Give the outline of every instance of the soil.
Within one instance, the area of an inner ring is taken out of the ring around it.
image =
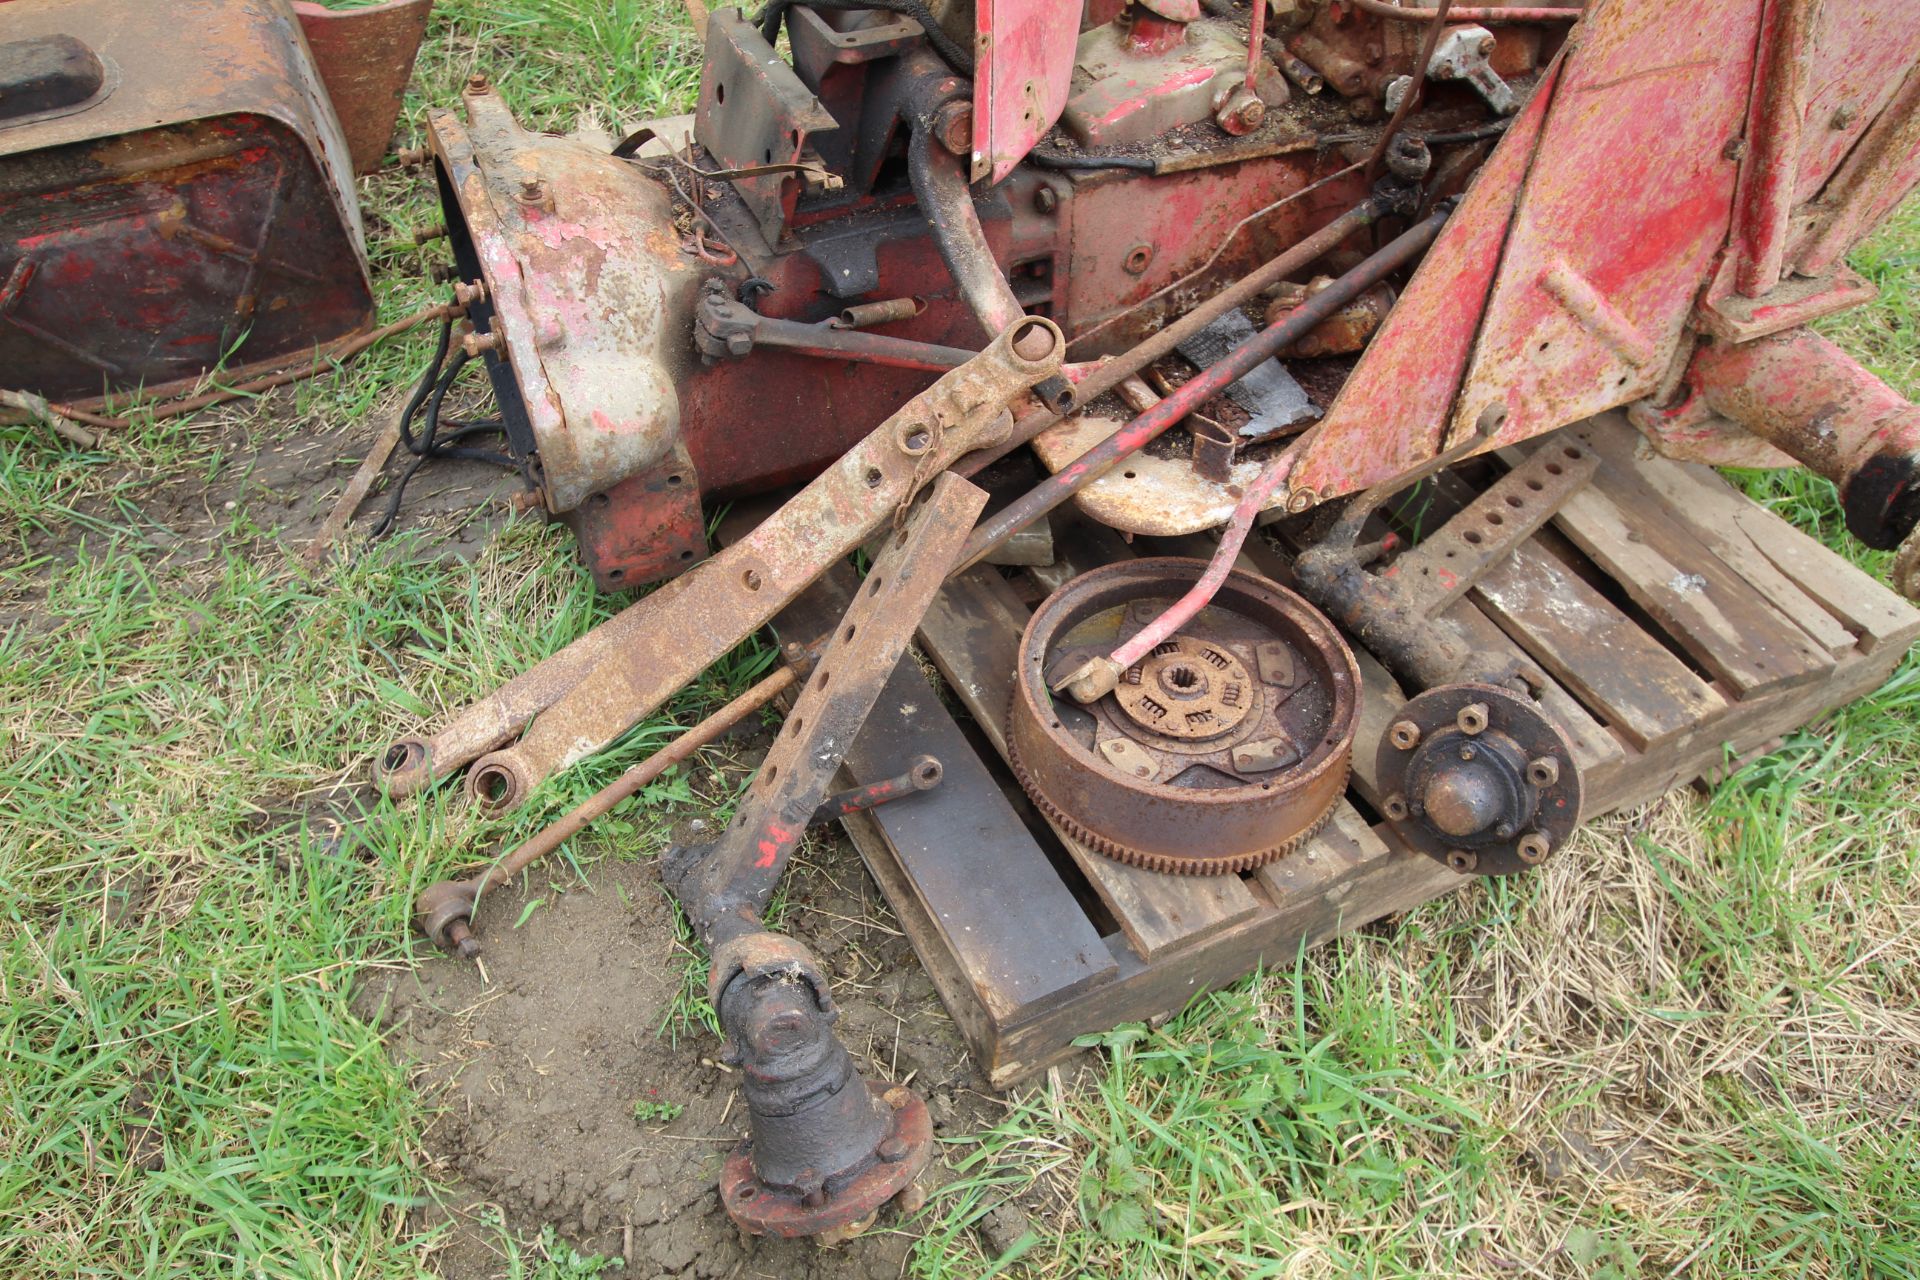
[[[0,603],[0,632],[19,625],[32,630],[47,623],[38,607],[45,597],[44,582],[77,559],[92,538],[144,541],[150,567],[183,571],[238,550],[254,559],[301,551],[319,530],[391,410],[383,406],[334,431],[316,423],[310,433],[278,422],[267,429],[235,421],[195,431],[204,456],[221,460],[211,475],[150,474],[134,463],[104,469],[71,507],[78,518],[71,524],[25,529],[27,556],[43,567],[39,579]],[[472,558],[509,517],[508,497],[524,486],[515,473],[474,460],[436,460],[421,469],[406,490],[397,528],[433,526],[433,554]],[[385,510],[390,486],[408,459],[402,448],[388,461],[383,481],[362,505],[336,547],[336,556],[358,549]]]
[[[698,1025],[675,1036],[668,1019],[689,962],[652,860],[606,858],[580,877],[567,867],[488,897],[481,908],[481,965],[438,954],[425,945],[415,971],[388,974],[359,993],[364,1014],[388,1029],[391,1052],[417,1064],[417,1086],[441,1110],[423,1138],[438,1202],[418,1215],[417,1227],[449,1226],[432,1266],[450,1280],[479,1280],[504,1274],[500,1229],[481,1217],[491,1209],[521,1239],[549,1225],[580,1251],[626,1260],[625,1276],[747,1277],[900,1277],[915,1238],[890,1207],[869,1232],[837,1248],[744,1236],[721,1211],[715,1186],[722,1159],[745,1133],[745,1113],[716,1036]],[[999,1116],[933,988],[838,829],[789,871],[785,929],[808,944],[831,974],[843,1013],[837,1029],[864,1076],[910,1083],[928,1101],[938,1137],[975,1132]],[[937,1156],[920,1184],[929,1190],[948,1177]]]

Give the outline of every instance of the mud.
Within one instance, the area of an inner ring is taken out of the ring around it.
[[[703,1027],[676,1027],[672,1014],[694,956],[681,941],[650,855],[633,861],[610,855],[579,876],[567,867],[488,897],[481,910],[482,968],[424,949],[414,972],[386,975],[360,992],[363,1012],[387,1028],[391,1052],[415,1064],[417,1086],[439,1110],[424,1137],[429,1176],[440,1188],[436,1204],[416,1215],[418,1228],[444,1224],[446,1242],[429,1264],[448,1280],[480,1280],[506,1274],[500,1227],[486,1221],[491,1210],[516,1237],[533,1238],[545,1224],[582,1251],[626,1260],[622,1276],[899,1278],[917,1233],[889,1208],[870,1232],[836,1249],[744,1237],[720,1211],[715,1185],[722,1158],[744,1133],[746,1119],[730,1072],[716,1062],[721,1041]],[[854,854],[836,831],[810,842],[809,862],[791,869],[783,926],[810,945],[831,973],[843,1013],[838,1029],[864,1074],[909,1082],[927,1098],[939,1137],[974,1133],[999,1115],[928,981]],[[935,1160],[921,1184],[930,1190],[950,1175]]]

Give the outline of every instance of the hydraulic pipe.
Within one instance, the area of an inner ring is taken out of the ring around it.
[[[1196,334],[1230,310],[1240,306],[1339,246],[1345,239],[1401,206],[1401,197],[1392,193],[1376,193],[1126,352],[1104,363],[1077,383],[1075,401],[1081,405],[1113,389]],[[1032,439],[1064,415],[1042,409],[1024,416],[1015,425],[1007,441],[969,455],[954,469],[969,477]]]
[[[979,526],[956,561],[963,568],[974,563],[1017,530],[1039,519],[1262,363],[1303,336],[1358,295],[1416,257],[1430,245],[1452,210],[1448,203],[1314,295],[1280,321],[1262,330],[1196,377]]]

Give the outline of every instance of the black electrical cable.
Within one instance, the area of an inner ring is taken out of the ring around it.
[[[972,53],[946,35],[924,0],[770,0],[755,20],[763,37],[771,44],[776,41],[785,11],[795,3],[804,2],[807,8],[843,11],[877,10],[910,18],[921,26],[930,44],[954,70],[970,79],[974,73]]]
[[[446,362],[450,338],[450,324],[444,327],[433,358],[400,417],[400,435],[412,458],[388,492],[385,511],[368,536],[370,541],[383,537],[394,528],[408,483],[426,462],[436,459],[466,459],[512,468],[520,466],[510,455],[494,450],[461,446],[459,442],[474,436],[505,433],[505,423],[497,418],[470,422],[446,421],[451,433],[442,441],[439,435],[442,426],[441,413],[444,399],[471,358],[464,350]],[[415,438],[410,424],[425,402],[425,417],[422,434]]]
[[[1144,156],[1070,154],[1042,146],[1035,146],[1026,157],[1042,167],[1060,170],[1090,170],[1108,168],[1128,169],[1144,172],[1155,172],[1157,165],[1155,160]]]

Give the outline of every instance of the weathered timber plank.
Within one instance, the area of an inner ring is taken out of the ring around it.
[[[1638,481],[1632,470],[1604,461],[1591,484],[1568,498],[1555,517],[1555,525],[1597,564],[1691,656],[1742,697],[1821,679],[1832,665],[1832,657],[1734,571],[1712,554],[1688,526],[1676,519],[1664,501]],[[1580,427],[1540,442],[1538,450],[1587,453],[1591,447],[1588,428]]]
[[[950,581],[921,623],[920,638],[924,647],[995,747],[1005,756],[1005,718],[1027,612],[992,568],[976,567]],[[1237,876],[1170,876],[1122,864],[1085,848],[1056,827],[1055,832],[1139,953],[1148,960],[1193,942],[1260,909],[1260,904]]]
[[[862,784],[898,775],[916,754],[932,754],[943,763],[942,785],[910,800],[876,809],[874,815],[982,1006],[998,1019],[1113,978],[1114,964],[1090,921],[910,656],[901,659],[846,757],[846,771]],[[775,617],[775,633],[806,642],[836,626],[858,585],[850,565],[836,566]]]
[[[867,870],[887,900],[901,928],[983,1073],[993,1060],[999,1032],[997,1021],[981,1002],[972,981],[916,891],[912,877],[875,820],[871,810],[844,816],[840,821]]]
[[[1304,877],[1285,903],[1225,929],[1171,963],[1147,963],[1134,957],[1121,938],[1110,939],[1120,971],[1116,980],[1082,998],[1003,1029],[988,1076],[996,1087],[1007,1087],[1068,1055],[1073,1039],[1129,1022],[1149,1019],[1184,1007],[1194,997],[1237,980],[1256,967],[1286,969],[1305,950],[1378,919],[1410,909],[1464,885],[1470,880],[1419,854],[1384,846],[1376,835],[1358,874],[1351,874],[1329,857],[1314,865],[1301,860],[1300,868],[1325,867],[1327,880]]]
[[[1802,589],[1858,634],[1861,649],[1871,652],[1888,645],[1903,652],[1920,634],[1920,613],[1889,588],[1772,513],[1752,504],[1734,516],[1738,525],[1759,550]]]
[[[1824,650],[1835,658],[1856,648],[1856,636],[1769,560],[1737,522],[1738,513],[1755,505],[1707,469],[1690,467],[1653,453],[1651,445],[1620,415],[1609,413],[1595,419],[1588,439],[1596,452],[1618,470],[1629,471],[1715,555],[1736,572]]]
[[[1647,752],[1689,729],[1704,717],[1725,710],[1725,700],[1585,582],[1532,542],[1517,549],[1509,560],[1486,571],[1471,597],[1538,663],[1597,712],[1634,747]]]

